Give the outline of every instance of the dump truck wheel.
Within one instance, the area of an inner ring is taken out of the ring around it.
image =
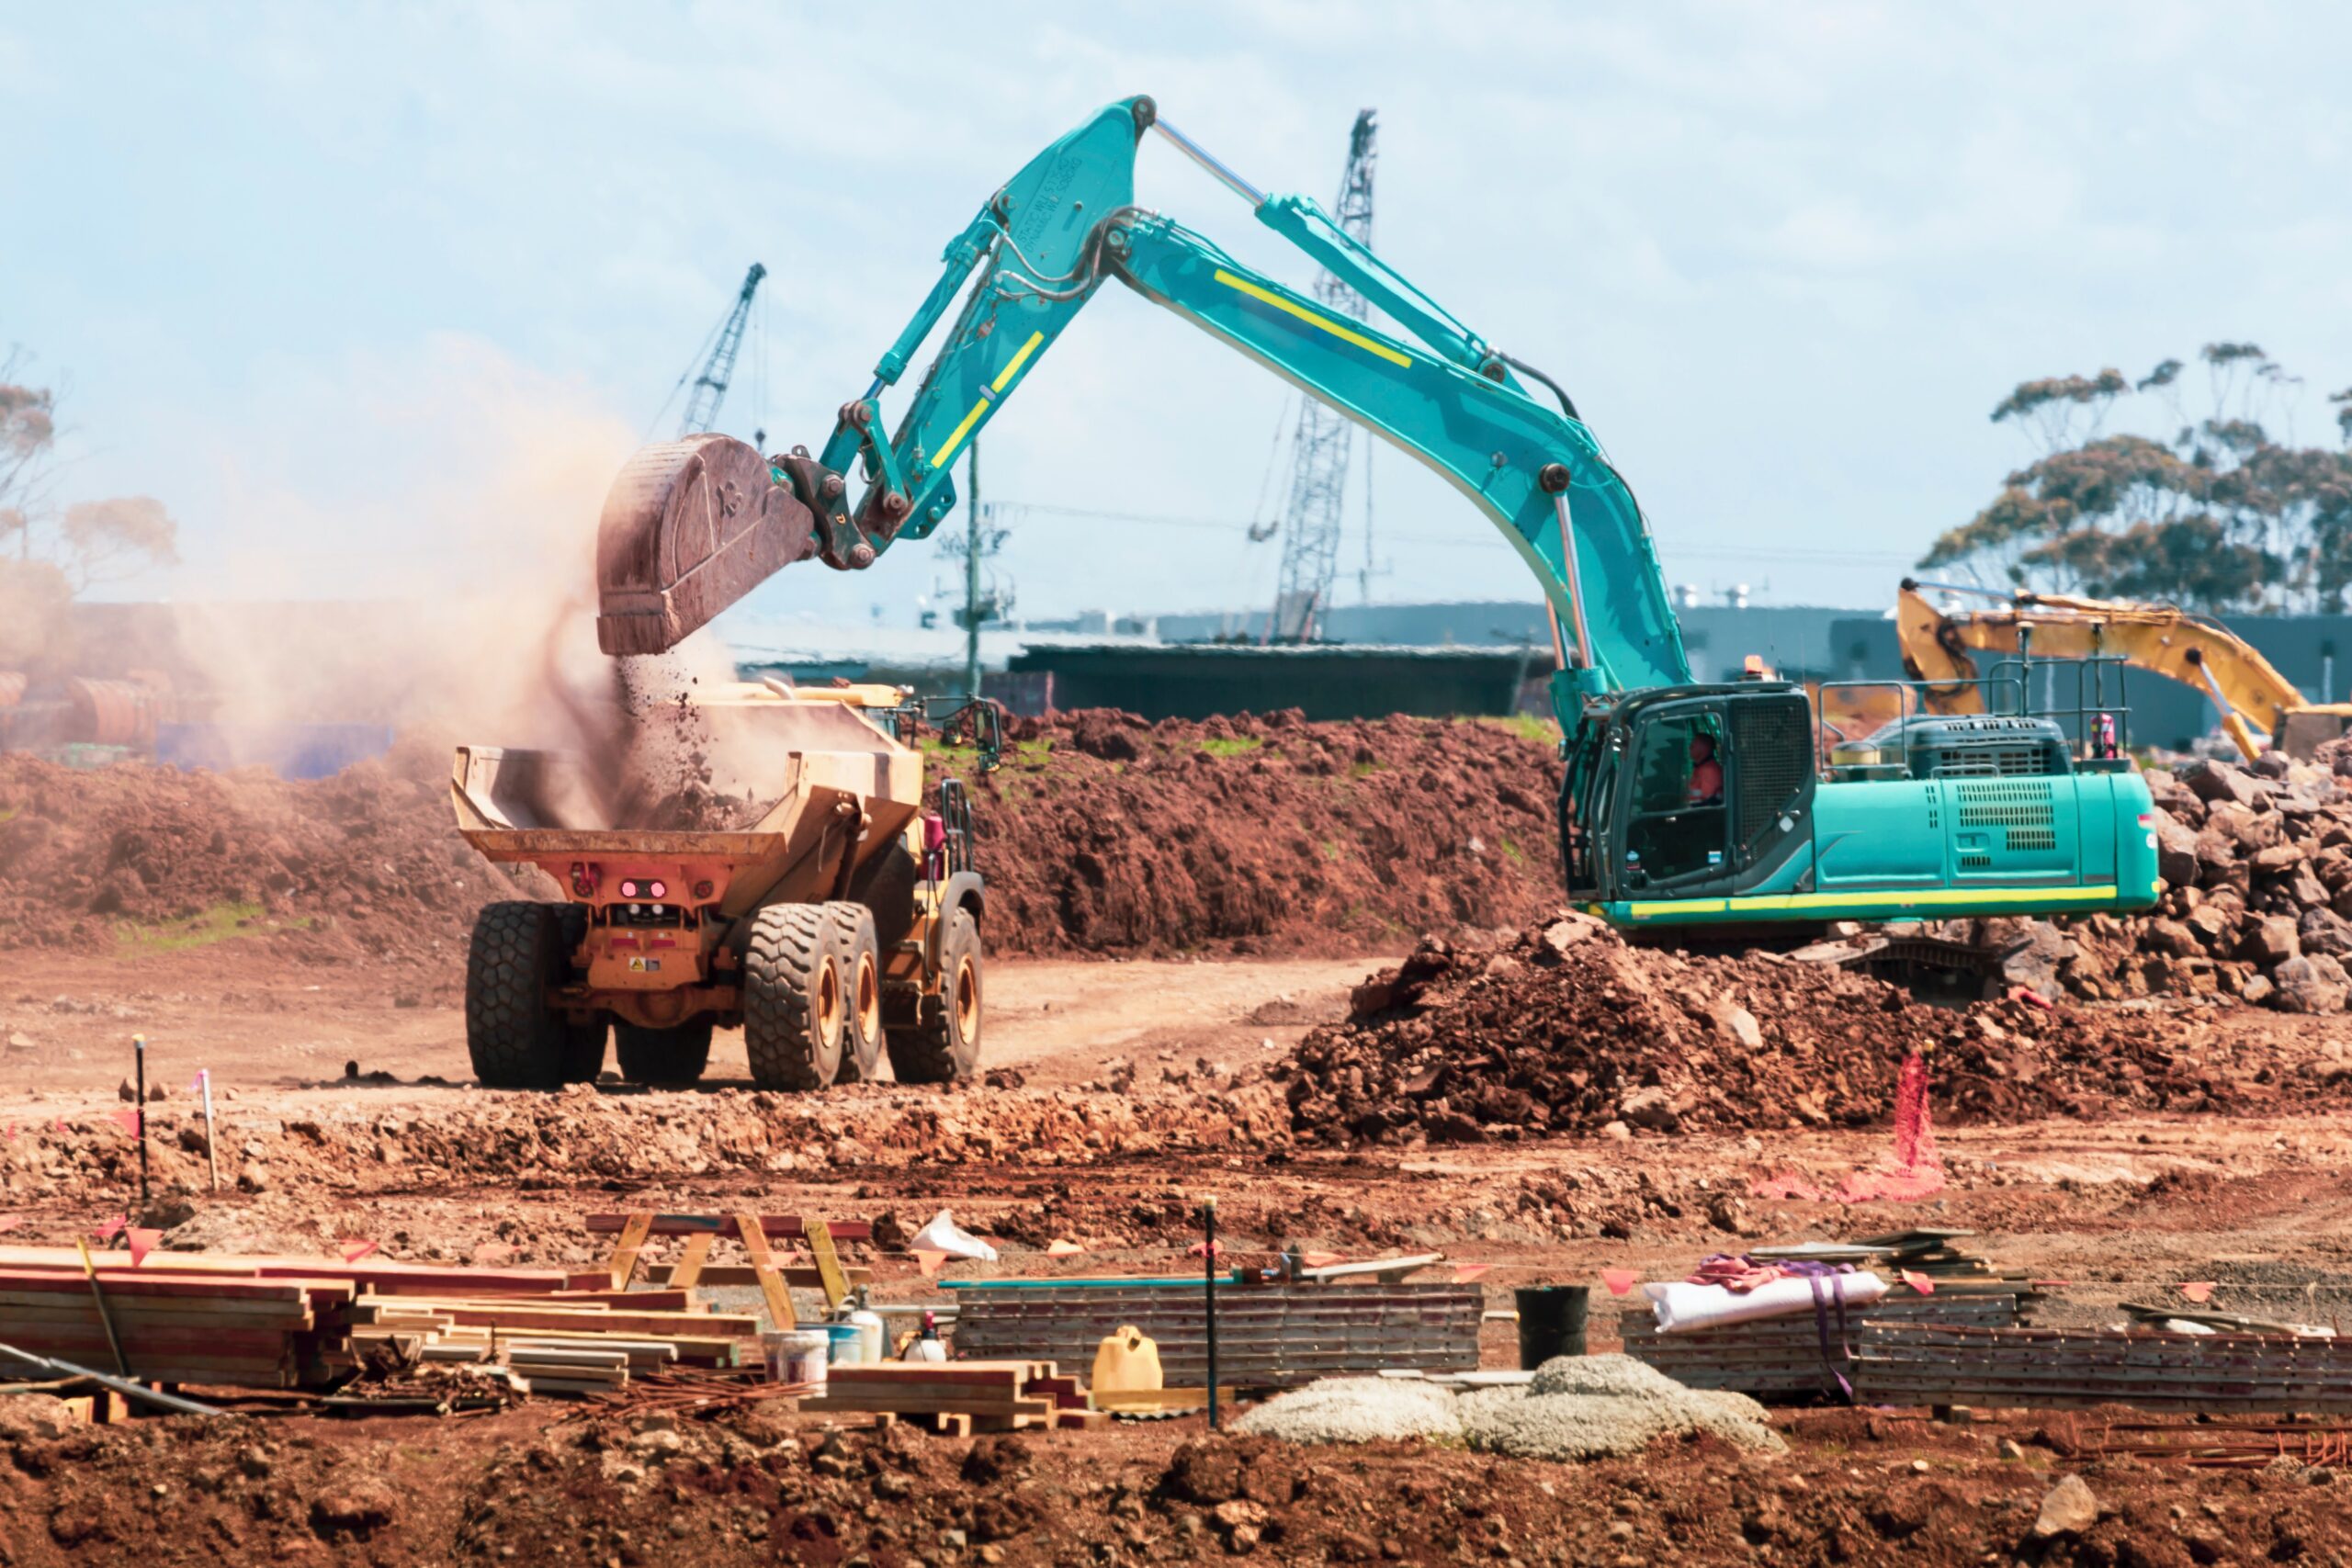
[[[700,1078],[707,1065],[715,1021],[707,1015],[670,1028],[650,1028],[616,1021],[618,1067],[624,1078],[633,1082],[653,1084],[690,1084]]]
[[[566,1085],[594,1082],[603,1072],[612,1020],[607,1014],[598,1012],[587,1023],[567,1023],[562,1079]],[[590,922],[588,908],[578,904],[559,905],[559,921],[567,967],[586,937]]]
[[[978,926],[967,910],[959,908],[950,912],[942,942],[940,995],[922,998],[916,1024],[888,1032],[888,1046],[895,1077],[903,1083],[940,1083],[967,1079],[976,1073],[980,1052],[983,956]]]
[[[831,923],[820,905],[772,905],[758,913],[745,957],[742,989],[745,1046],[752,1077],[760,1088],[800,1091],[823,1088],[834,1081],[841,1068],[846,1009],[842,972],[830,938]]]
[[[594,1082],[603,1073],[612,1023],[607,1016],[600,1013],[591,1022],[583,1024],[566,1023],[562,1080],[566,1085]]]
[[[527,901],[503,901],[485,906],[477,918],[469,943],[466,993],[467,1043],[475,1075],[486,1087],[554,1089],[562,1084],[573,1045],[573,1029],[547,1003],[547,988],[565,977],[571,954],[557,906]]]
[[[872,1081],[877,1074],[884,1043],[883,987],[876,926],[872,911],[861,904],[833,901],[823,906],[829,923],[831,939],[842,978],[844,1008],[844,1030],[838,1082]]]

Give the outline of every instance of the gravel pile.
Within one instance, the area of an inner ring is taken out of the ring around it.
[[[1764,1407],[1742,1394],[1688,1389],[1653,1369],[1622,1354],[1547,1361],[1528,1387],[1475,1391],[1457,1401],[1462,1431],[1474,1449],[1527,1458],[1582,1460],[1637,1454],[1658,1437],[1703,1433],[1752,1450],[1782,1451],[1787,1444],[1766,1422]]]
[[[1415,1438],[1459,1440],[1463,1435],[1454,1393],[1442,1386],[1417,1381],[1372,1377],[1326,1380],[1278,1396],[1245,1413],[1230,1428],[1235,1434],[1265,1436],[1302,1443],[1361,1442]]]
[[[1763,1406],[1741,1394],[1690,1390],[1650,1366],[1622,1354],[1557,1359],[1544,1365],[1527,1385],[1477,1390],[1458,1395],[1439,1385],[1406,1380],[1366,1378],[1329,1380],[1281,1395],[1248,1412],[1230,1430],[1306,1443],[1356,1442],[1414,1438],[1462,1441],[1482,1450],[1529,1458],[1581,1460],[1636,1454],[1660,1436],[1706,1433],[1746,1449],[1780,1452],[1787,1445],[1765,1421]]]

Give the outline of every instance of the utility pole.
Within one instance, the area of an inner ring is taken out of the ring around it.
[[[980,697],[981,681],[980,639],[980,566],[982,548],[980,535],[981,506],[978,458],[979,442],[976,437],[968,446],[967,547],[966,553],[966,700],[976,701]]]

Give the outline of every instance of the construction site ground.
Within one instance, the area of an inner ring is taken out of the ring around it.
[[[1186,1266],[1196,1200],[1214,1192],[1240,1260],[1286,1239],[1353,1256],[1430,1249],[1481,1264],[1493,1304],[1521,1282],[1593,1280],[1604,1266],[1675,1278],[1703,1254],[1761,1239],[1848,1235],[1920,1224],[1975,1229],[1980,1250],[2068,1286],[2044,1314],[2087,1323],[2188,1280],[2217,1280],[2216,1306],[2329,1315],[2342,1300],[2350,1111],[2058,1119],[1939,1130],[1951,1186],[1925,1203],[1843,1206],[1751,1198],[1752,1181],[1788,1169],[1831,1177],[1882,1157],[1883,1125],[1340,1150],[1294,1144],[1265,1067],[1314,1026],[1344,1017],[1351,986],[1396,958],[1000,963],[991,973],[991,1089],[957,1093],[877,1084],[811,1098],[752,1093],[730,1040],[699,1091],[500,1095],[469,1088],[456,978],[369,966],[286,969],[254,941],[127,956],[21,955],[0,965],[9,1240],[62,1241],[135,1205],[130,1143],[114,1119],[134,1031],[150,1038],[158,1187],[175,1189],[169,1245],[311,1251],[360,1237],[396,1256],[577,1266],[602,1257],[583,1218],[623,1207],[929,1218],[940,1206],[1005,1250],[998,1271],[1154,1272]],[[2017,1550],[2051,1481],[2079,1469],[2113,1517],[2059,1550],[2090,1562],[2335,1561],[2352,1537],[2326,1472],[2193,1472],[2073,1453],[2097,1415],[1934,1424],[1921,1412],[1804,1411],[1779,1416],[1792,1451],[1764,1459],[1707,1440],[1667,1445],[1642,1461],[1566,1466],[1407,1444],[1314,1450],[1203,1438],[1203,1420],[974,1441],[856,1432],[829,1441],[819,1419],[752,1412],[658,1430],[544,1400],[484,1418],[255,1418],[4,1434],[16,1463],[0,1472],[0,1562],[191,1561],[262,1549],[315,1562],[1134,1561],[1253,1550],[1286,1561],[1972,1562]],[[2201,1008],[2178,1021],[2229,1039],[2232,1060],[2291,1065],[2343,1033],[2342,1021]],[[177,1139],[198,1066],[218,1086],[222,1192]],[[1592,1201],[1566,1216],[1527,1200],[1563,1182]],[[1511,1364],[1510,1325],[1487,1328],[1487,1364]],[[931,1289],[902,1266],[885,1293],[903,1299]],[[1055,1238],[1088,1250],[1047,1261]]]
[[[1679,1278],[1707,1253],[1928,1225],[1974,1231],[1971,1248],[2047,1281],[2040,1321],[2090,1325],[2209,1280],[2214,1309],[2329,1324],[2352,1306],[2343,1168],[2352,1142],[2352,1021],[2247,1004],[2236,908],[2310,902],[2296,868],[2225,853],[2214,827],[2177,857],[2231,919],[2082,928],[2043,998],[1949,1010],[1812,965],[1639,951],[1556,911],[1548,744],[1507,728],[1414,721],[1319,727],[1280,717],[1187,726],[1086,714],[1023,731],[1009,767],[976,789],[992,894],[986,1083],[954,1091],[874,1083],[808,1096],[757,1092],[729,1032],[697,1089],[503,1093],[470,1087],[461,1006],[465,928],[483,899],[526,894],[455,842],[433,745],[313,784],[124,768],[92,776],[11,759],[0,777],[0,1216],[8,1243],[66,1243],[124,1213],[164,1229],[164,1247],[328,1255],[364,1241],[396,1258],[521,1266],[601,1264],[592,1213],[761,1211],[921,1225],[944,1207],[1004,1255],[953,1272],[1129,1274],[1195,1269],[1199,1200],[1215,1195],[1232,1262],[1266,1263],[1282,1242],[1352,1258],[1435,1251],[1476,1265],[1491,1308],[1521,1284]],[[1316,1450],[1206,1436],[1203,1419],[964,1440],[843,1430],[766,1406],[707,1420],[609,1413],[547,1398],[484,1416],[171,1418],[51,1432],[20,1398],[0,1404],[0,1563],[277,1558],[323,1562],[1107,1562],[1255,1554],[1277,1561],[2333,1562],[2352,1548],[2338,1470],[2198,1471],[2097,1455],[2101,1414],[2006,1414],[1950,1425],[1919,1411],[1783,1410],[1784,1456],[1666,1438],[1644,1458],[1571,1466],[1412,1443]],[[1756,1196],[1773,1177],[1826,1189],[1887,1157],[1897,1059],[1928,1048],[1945,1185],[1919,1201],[1843,1204]],[[153,1201],[141,1212],[125,1101],[134,1033],[148,1039]],[[2081,1473],[2102,1509],[2088,1531],[2030,1542],[2039,1501],[2065,1472]],[[947,1299],[901,1256],[878,1264],[884,1298]],[[2213,813],[2262,825],[2274,805],[2233,771],[2202,782],[2253,803]],[[202,1068],[217,1089],[216,1192],[190,1086]],[[2276,813],[2324,872],[2325,815]],[[1487,1365],[1514,1363],[1511,1326],[1485,1330]],[[1614,1345],[1615,1305],[1601,1297],[1591,1343]]]

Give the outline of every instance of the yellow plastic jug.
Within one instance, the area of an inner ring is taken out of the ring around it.
[[[1093,1393],[1159,1391],[1165,1386],[1156,1342],[1133,1325],[1126,1325],[1100,1341],[1093,1365],[1091,1387]]]

